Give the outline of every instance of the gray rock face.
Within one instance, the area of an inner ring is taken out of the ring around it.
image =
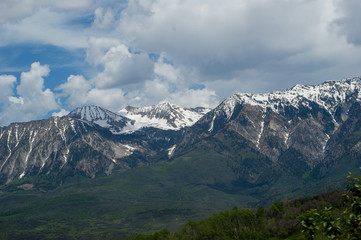
[[[129,125],[133,125],[135,122],[123,116],[114,113],[98,106],[85,106],[80,108],[77,108],[68,114],[68,117],[82,120],[93,123],[101,127],[109,129],[114,134],[122,133],[123,128]]]
[[[115,171],[122,171],[160,161],[168,158],[168,150],[180,137],[183,131],[165,130],[145,126],[132,133],[122,131],[130,125],[134,125],[134,121],[97,106],[87,106],[73,110],[67,117],[53,117],[48,119],[23,123],[13,123],[9,126],[0,128],[0,183],[4,183],[29,176],[55,174],[62,176],[82,175],[91,178],[101,175],[108,175]]]
[[[273,167],[280,171],[291,171],[301,175],[307,171],[318,169],[327,162],[336,162],[349,151],[353,154],[354,159],[360,156],[360,135],[358,134],[361,114],[361,82],[359,78],[328,82],[315,86],[304,86],[298,85],[288,90],[263,94],[235,94],[224,101],[217,107],[211,111],[186,131],[182,139],[173,150],[173,156],[178,156],[192,152],[196,149],[205,148],[205,152],[217,151],[213,144],[225,146],[232,146],[232,150],[227,153],[235,159],[246,151],[256,152],[266,157]],[[217,153],[225,154],[223,149]],[[349,141],[350,135],[354,137]],[[211,146],[208,150],[206,146]]]
[[[74,175],[78,174],[89,177],[108,175],[115,171],[122,171],[179,156],[190,155],[204,156],[214,153],[230,158],[229,166],[239,175],[240,182],[259,184],[269,181],[276,174],[283,172],[300,177],[307,172],[314,176],[324,176],[329,169],[350,164],[361,164],[361,82],[360,78],[339,81],[333,81],[314,86],[305,86],[297,85],[289,90],[260,94],[236,94],[232,95],[211,111],[202,108],[188,109],[165,103],[149,107],[137,108],[129,107],[118,114],[96,106],[78,108],[65,117],[55,117],[43,120],[24,123],[16,123],[0,128],[0,182],[3,183],[29,176],[45,174]]]
[[[115,166],[121,169],[125,169],[129,168],[128,164],[120,160],[125,157],[131,155],[136,148],[113,140],[107,136],[107,132],[98,128],[90,123],[67,117],[53,117],[49,119],[24,123],[14,123],[0,130],[0,148],[1,158],[0,165],[1,181],[6,182],[32,175],[67,172],[93,177],[100,174],[110,174]]]

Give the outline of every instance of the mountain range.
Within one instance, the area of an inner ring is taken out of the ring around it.
[[[162,103],[150,107],[136,108],[130,106],[115,113],[98,106],[85,106],[74,110],[64,117],[52,117],[47,119],[22,123],[14,123],[0,129],[0,174],[2,183],[9,182],[14,179],[20,179],[26,176],[55,173],[74,174],[81,174],[92,178],[98,175],[108,175],[115,169],[121,171],[167,158],[168,148],[174,145],[184,128],[194,123],[209,110],[204,108],[186,109],[167,103]]]
[[[91,199],[103,206],[103,210],[113,217],[117,214],[123,218],[114,224],[127,224],[123,220],[140,228],[145,226],[143,220],[149,217],[158,227],[172,223],[169,229],[175,228],[191,218],[198,219],[225,208],[239,205],[244,207],[264,205],[291,197],[304,196],[342,187],[345,177],[349,171],[357,171],[361,165],[361,77],[336,81],[328,81],[318,85],[297,85],[289,89],[262,94],[237,93],[229,97],[213,109],[199,108],[184,108],[165,102],[149,107],[127,107],[115,113],[98,106],[86,106],[75,109],[66,116],[22,123],[13,123],[0,129],[0,179],[3,187],[0,191],[14,190],[23,184],[32,184],[32,190],[46,191],[50,199],[59,198],[57,194],[73,196],[74,184],[71,179],[81,177],[83,183],[81,192],[89,195],[79,197],[86,202]],[[40,179],[50,179],[60,179],[54,189],[47,188]],[[106,191],[117,201],[119,211],[109,207]]]
[[[253,182],[262,181],[262,176],[274,168],[276,172],[285,171],[292,175],[301,177],[305,173],[311,171],[312,176],[322,176],[326,168],[337,163],[347,157],[355,160],[360,159],[361,148],[359,136],[360,126],[360,119],[361,83],[359,78],[338,81],[330,81],[314,86],[307,86],[297,85],[291,89],[263,94],[235,94],[224,100],[221,104],[211,111],[185,132],[175,148],[174,155],[180,156],[197,148],[205,148],[207,152],[212,151],[237,159],[238,168],[243,171],[248,168],[258,160],[264,168],[265,173],[257,167],[252,171],[239,177]]]
[[[343,144],[345,140],[358,133],[359,106],[361,99],[361,84],[359,78],[337,81],[330,81],[314,86],[297,85],[291,89],[263,94],[235,94],[226,99],[214,109],[198,108],[184,108],[165,102],[149,107],[135,107],[129,106],[115,113],[98,106],[86,106],[75,109],[65,117],[53,117],[48,119],[23,123],[14,123],[0,129],[0,174],[2,183],[36,174],[48,174],[52,172],[67,172],[78,173],[91,177],[101,174],[109,175],[113,170],[124,170],[168,159],[172,157],[205,152],[213,152],[236,159],[237,170],[242,172],[258,161],[268,173],[271,169],[287,171],[299,176],[310,170],[319,174],[331,163],[336,162],[347,154],[357,158],[361,151],[359,141]],[[247,181],[258,182],[266,173],[258,167],[240,177]]]

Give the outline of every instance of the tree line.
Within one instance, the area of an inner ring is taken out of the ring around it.
[[[174,232],[164,229],[148,236],[139,234],[127,240],[205,240],[212,239],[219,240],[248,239],[252,240],[271,239],[293,239],[298,240],[305,239],[309,240],[313,239],[317,240],[326,239],[361,239],[361,178],[350,173],[347,179],[347,185],[346,190],[338,190],[307,198],[302,198],[281,202],[276,202],[267,208],[260,207],[256,209],[239,209],[235,207],[231,210],[227,210],[198,221],[188,221],[179,232]]]

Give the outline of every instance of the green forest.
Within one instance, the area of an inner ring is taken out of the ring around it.
[[[361,239],[361,177],[357,177],[351,172],[347,179],[347,187],[345,191],[338,190],[307,198],[303,198],[280,202],[274,202],[270,207],[266,208],[260,207],[256,209],[239,209],[235,206],[232,210],[228,210],[215,214],[204,220],[187,222],[179,232],[172,232],[166,229],[147,236],[139,234],[130,239],[133,240],[196,240],[217,239],[221,240],[242,239],[312,239],[318,240],[325,239]]]

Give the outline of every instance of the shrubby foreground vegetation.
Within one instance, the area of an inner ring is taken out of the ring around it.
[[[361,239],[361,177],[356,177],[351,172],[348,178],[346,191],[335,191],[308,198],[297,199],[289,201],[273,203],[270,207],[265,209],[261,207],[257,209],[239,209],[235,206],[231,211],[227,210],[203,220],[195,222],[191,221],[185,224],[181,230],[177,232],[171,232],[165,229],[148,236],[144,236],[140,234],[132,238],[132,240],[190,240],[217,239],[221,240],[242,239],[321,239]]]
[[[0,187],[0,239],[119,239],[130,237],[134,240],[165,239],[319,239],[360,239],[360,215],[361,179],[350,174],[345,191],[335,191],[311,197],[270,204],[269,208],[248,209],[240,207],[218,213],[220,209],[225,209],[248,200],[246,193],[240,197],[232,193],[221,195],[219,191],[213,190],[204,185],[184,184],[184,173],[189,173],[189,177],[198,176],[191,171],[181,171],[182,178],[177,174],[182,166],[172,163],[169,175],[164,175],[161,167],[155,166],[136,169],[122,174],[92,179],[74,179],[58,187],[52,186],[54,182],[63,180],[48,175],[48,178],[22,179]],[[294,196],[298,192],[277,191],[273,193],[289,193],[289,195],[274,195],[274,199],[285,199],[289,196]],[[206,219],[197,221],[203,217],[213,213],[217,213]],[[317,187],[324,189],[320,182]],[[158,231],[163,227],[170,229]],[[181,180],[175,181],[174,176]],[[163,176],[173,176],[167,179]],[[184,224],[191,219],[197,219]],[[186,160],[178,162],[184,164]],[[326,183],[333,183],[329,179]],[[138,233],[144,234],[135,236]]]

